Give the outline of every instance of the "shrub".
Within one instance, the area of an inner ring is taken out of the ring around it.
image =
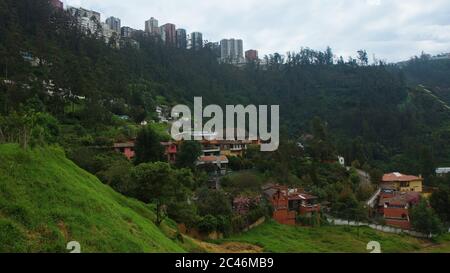
[[[197,225],[198,230],[203,233],[210,233],[216,230],[217,230],[218,224],[217,218],[211,215],[205,215],[207,216],[203,217]]]

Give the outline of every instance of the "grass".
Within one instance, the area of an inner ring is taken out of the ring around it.
[[[228,238],[222,241],[242,242],[262,246],[265,252],[288,253],[306,252],[309,253],[327,252],[340,253],[365,253],[369,252],[366,248],[369,241],[378,241],[381,245],[382,252],[390,253],[413,252],[421,251],[424,246],[429,242],[411,237],[406,235],[398,235],[379,232],[366,227],[356,228],[331,226],[313,227],[297,227],[281,225],[272,220],[245,233]]]
[[[81,252],[185,252],[185,248],[178,242],[168,237],[169,223],[164,232],[153,224],[154,214],[151,206],[122,196],[103,184],[94,176],[86,172],[67,159],[60,148],[38,148],[26,151],[20,149],[16,144],[0,145],[0,252],[67,252],[66,243],[73,240],[81,243]]]

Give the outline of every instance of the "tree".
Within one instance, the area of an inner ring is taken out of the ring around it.
[[[432,196],[430,198],[430,203],[435,212],[437,213],[441,220],[449,224],[450,220],[450,188],[447,186],[441,186],[437,191],[433,192]]]
[[[197,203],[198,211],[201,216],[212,215],[216,217],[219,216],[230,216],[232,213],[231,202],[227,195],[223,191],[219,190],[211,190],[205,187],[200,189],[197,193],[198,198]]]
[[[174,204],[187,202],[189,187],[192,183],[193,179],[192,174],[189,170],[177,170],[172,168],[168,163],[158,162],[154,163],[143,163],[134,168],[131,174],[131,178],[136,184],[136,197],[140,200],[146,203],[154,202],[156,206],[156,224],[159,226],[167,215],[167,207]]]
[[[136,139],[135,150],[135,164],[137,165],[141,163],[161,161],[163,158],[164,147],[160,143],[160,139],[158,135],[151,127],[147,126],[140,130],[138,134]]]
[[[185,141],[180,145],[180,149],[177,155],[176,162],[177,167],[194,169],[195,167],[195,163],[198,158],[202,153],[201,146],[199,142],[195,141]]]
[[[337,201],[333,203],[332,208],[333,213],[342,218],[346,220],[356,220],[360,221],[367,218],[367,212],[362,205],[357,199],[351,189],[352,188],[346,187],[339,195]]]
[[[412,208],[410,213],[411,217],[411,223],[413,228],[418,231],[427,234],[440,234],[443,229],[442,224],[433,209],[429,207],[427,201],[421,200],[417,205]]]
[[[367,66],[368,64],[368,55],[366,51],[367,50],[359,50],[358,52],[357,50],[358,56],[358,58],[359,64],[363,66]]]

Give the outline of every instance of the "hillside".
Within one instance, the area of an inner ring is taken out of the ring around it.
[[[66,158],[62,150],[55,148],[38,149],[31,151],[23,151],[15,145],[0,145],[0,252],[67,252],[66,247],[67,242],[74,240],[80,243],[82,252],[185,252],[182,247],[167,237],[152,222],[154,215],[150,207],[140,202],[124,197],[103,184],[94,176],[81,169]]]
[[[442,238],[437,244],[433,244],[428,241],[418,239],[405,235],[400,235],[378,232],[366,227],[356,228],[327,226],[311,228],[305,227],[296,227],[281,225],[273,221],[271,221],[246,233],[232,237],[223,241],[230,241],[254,244],[262,247],[264,252],[313,253],[331,252],[332,253],[365,253],[369,252],[366,248],[369,241],[377,241],[380,243],[382,252],[391,253],[416,252],[448,252],[448,239]]]

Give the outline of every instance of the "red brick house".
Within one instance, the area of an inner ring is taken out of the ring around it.
[[[309,216],[315,212],[320,212],[320,206],[317,202],[317,197],[306,193],[303,190],[295,188],[290,190],[287,186],[273,185],[268,185],[263,188],[266,198],[271,202],[273,209],[273,219],[282,224],[295,225],[297,215],[304,215]]]
[[[410,229],[411,227],[409,212],[410,208],[415,205],[420,201],[420,194],[416,192],[400,192],[387,190],[383,190],[380,195],[379,204],[379,211],[383,217],[387,225],[396,227],[404,229]]]

